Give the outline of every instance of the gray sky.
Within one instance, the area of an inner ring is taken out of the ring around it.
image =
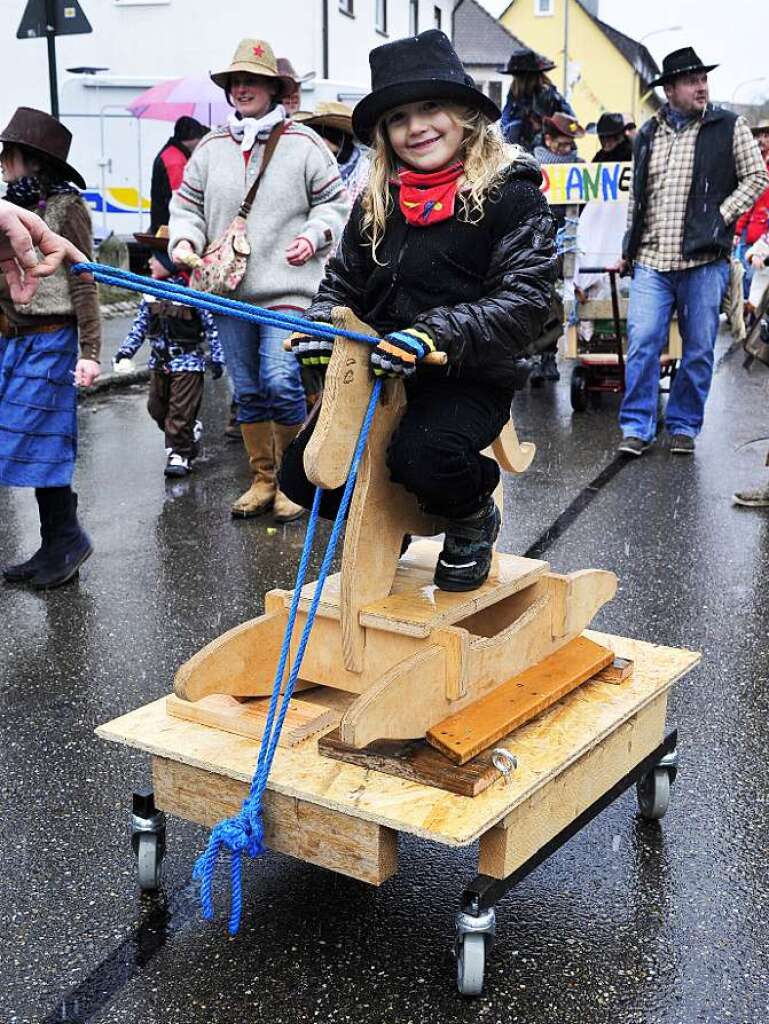
[[[719,63],[720,67],[711,74],[711,97],[718,100],[731,100],[736,90],[736,100],[740,102],[757,102],[769,96],[769,13],[765,0],[732,0],[727,4],[720,0],[599,0],[599,17],[637,40],[656,29],[681,26],[681,31],[660,33],[643,40],[659,65],[665,54],[684,45],[692,45],[704,63]],[[507,0],[479,0],[495,17],[507,6]],[[764,76],[766,81],[744,84],[748,80]]]

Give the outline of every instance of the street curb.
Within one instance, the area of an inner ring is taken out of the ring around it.
[[[81,401],[107,391],[113,390],[148,381],[150,376],[150,371],[146,367],[127,372],[112,372],[104,374],[91,386],[78,389],[78,400]]]

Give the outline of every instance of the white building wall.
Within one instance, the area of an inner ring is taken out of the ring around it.
[[[239,39],[248,36],[266,39],[278,55],[290,58],[299,75],[316,74],[303,88],[302,107],[310,110],[319,98],[345,98],[348,102],[368,91],[370,48],[410,34],[410,0],[387,0],[387,35],[378,32],[375,25],[376,0],[353,0],[354,17],[341,13],[339,0],[79,0],[93,28],[92,34],[60,37],[56,41],[61,117],[75,135],[70,160],[85,175],[92,198],[97,234],[113,228],[123,234],[145,227],[148,218],[139,212],[147,202],[152,159],[171,131],[169,123],[130,118],[124,107],[143,90],[166,78],[204,75],[227,66]],[[48,68],[45,39],[17,40],[14,36],[27,0],[0,0],[0,65],[4,84],[0,96],[0,127],[20,104],[49,110]],[[443,30],[450,35],[455,0],[419,0],[419,32],[435,26],[435,11],[440,11]],[[328,9],[328,80],[323,82],[323,3]],[[78,66],[105,67],[110,70],[89,76],[70,75],[65,69]],[[106,188],[113,208],[126,213],[109,215],[102,207],[101,194]]]

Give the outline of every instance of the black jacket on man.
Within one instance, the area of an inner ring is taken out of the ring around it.
[[[424,228],[408,226],[399,208],[397,186],[391,186],[392,209],[374,262],[369,239],[363,236],[361,199],[357,200],[336,255],[331,258],[315,299],[305,315],[310,319],[329,321],[334,306],[347,306],[380,334],[413,326],[424,328],[448,356],[450,374],[474,383],[480,382],[511,389],[521,377],[515,362],[539,334],[549,312],[556,271],[555,228],[545,200],[540,193],[541,174],[535,160],[525,155],[510,166],[502,182],[487,197],[483,218],[476,224],[455,217]],[[434,367],[420,367],[417,376],[437,373]]]
[[[593,163],[608,162],[630,162],[633,158],[633,146],[629,139],[625,138],[614,149],[606,151],[602,148],[598,150],[592,159]]]
[[[738,115],[723,108],[708,104],[696,140],[692,181],[687,203],[682,253],[685,259],[729,256],[732,246],[733,226],[725,223],[720,212],[721,203],[737,188],[738,181],[733,148],[734,130]],[[654,115],[638,130],[633,151],[633,198],[632,220],[624,237],[623,258],[633,260],[638,251],[642,236],[648,201],[647,191],[648,169],[653,141],[660,123]]]

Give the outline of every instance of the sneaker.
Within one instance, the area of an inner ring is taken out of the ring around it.
[[[679,454],[692,455],[695,450],[695,438],[682,434],[671,434],[669,449],[671,453]]]
[[[550,352],[545,352],[541,358],[541,373],[545,381],[556,382],[560,380],[560,374],[557,365],[556,353]]]
[[[733,503],[740,506],[762,508],[769,507],[769,486],[734,493],[732,499]]]
[[[203,426],[202,421],[196,418],[193,428],[193,441],[196,445],[200,443],[203,435]]]
[[[493,499],[489,498],[480,511],[469,517],[451,521],[447,524],[443,547],[436,566],[434,581],[439,589],[452,592],[462,592],[477,589],[485,582],[490,571],[493,547],[501,526],[501,516]]]
[[[617,452],[637,457],[641,455],[649,447],[648,443],[642,439],[634,436],[629,436],[623,438],[617,448]]]
[[[188,475],[190,471],[190,466],[189,459],[175,452],[171,452],[168,458],[164,473],[165,477],[184,477]]]

